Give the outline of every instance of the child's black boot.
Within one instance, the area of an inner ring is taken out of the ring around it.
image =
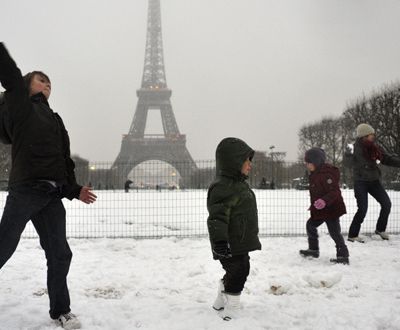
[[[339,257],[330,259],[330,262],[336,264],[340,264],[349,265],[349,259],[348,257],[344,257],[338,256]]]
[[[299,252],[301,256],[306,257],[318,258],[319,256],[319,250],[316,250],[308,249],[306,250],[300,250]]]

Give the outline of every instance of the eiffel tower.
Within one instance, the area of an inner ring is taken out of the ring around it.
[[[111,169],[117,177],[120,184],[125,180],[132,169],[140,163],[150,160],[158,160],[168,163],[178,171],[184,184],[188,182],[189,177],[197,168],[186,146],[186,136],[180,133],[172,108],[170,100],[172,92],[167,86],[164,64],[161,23],[160,0],[149,0],[148,10],[147,33],[144,66],[141,88],[137,90],[138,101],[133,121],[127,134],[123,136],[120,152]],[[161,115],[163,130],[164,134],[156,135],[144,134],[149,110],[159,110]]]

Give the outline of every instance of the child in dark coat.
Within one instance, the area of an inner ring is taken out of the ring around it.
[[[208,190],[207,205],[209,216],[207,221],[210,240],[214,259],[219,260],[226,272],[223,278],[219,283],[218,296],[212,308],[221,312],[221,316],[226,320],[236,317],[240,307],[240,296],[250,270],[249,252],[262,249],[258,236],[258,216],[255,196],[246,181],[251,168],[251,161],[255,152],[244,142],[236,138],[225,138],[219,144],[216,151],[216,178]]]
[[[309,247],[307,250],[300,250],[300,254],[305,257],[311,257],[318,258],[319,254],[318,227],[325,222],[327,225],[329,233],[336,244],[337,258],[330,260],[334,263],[349,264],[349,253],[342,234],[339,220],[340,216],[346,213],[346,208],[341,193],[339,185],[340,175],[338,168],[324,162],[326,158],[324,150],[317,148],[312,148],[306,152],[305,157],[306,166],[310,172],[309,179],[309,187],[311,202],[310,210],[311,216],[306,225]]]

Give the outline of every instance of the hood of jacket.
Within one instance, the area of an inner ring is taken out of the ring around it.
[[[242,174],[241,171],[243,164],[248,158],[252,159],[254,155],[255,151],[251,148],[243,141],[237,138],[228,137],[222,140],[217,147],[216,152],[216,170],[217,176],[225,176],[237,178],[248,178]]]

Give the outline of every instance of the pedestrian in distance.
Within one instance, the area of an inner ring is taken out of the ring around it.
[[[124,189],[126,193],[128,193],[133,183],[133,181],[129,179],[127,179],[124,184]]]
[[[363,243],[366,241],[359,236],[360,230],[368,209],[368,193],[380,204],[381,208],[379,216],[376,225],[375,234],[379,235],[383,240],[388,240],[389,236],[386,231],[387,226],[392,204],[390,199],[381,182],[381,172],[379,164],[395,167],[400,167],[400,157],[397,155],[392,155],[388,153],[376,143],[375,129],[364,122],[357,127],[356,132],[357,138],[353,146],[347,148],[345,155],[345,164],[353,169],[354,191],[358,209],[349,228],[348,241]]]
[[[207,222],[213,257],[215,260],[219,260],[226,273],[219,282],[217,296],[213,306],[224,320],[228,320],[238,317],[240,312],[240,297],[250,269],[250,263],[249,252],[262,249],[258,236],[258,217],[256,199],[255,195],[246,181],[251,169],[251,162],[255,152],[243,141],[237,138],[225,138],[218,145],[216,151],[216,178],[208,189],[207,204],[209,215]]]
[[[326,163],[326,156],[324,150],[317,148],[313,148],[305,152],[305,158],[306,166],[309,171],[309,188],[311,205],[309,208],[311,216],[307,222],[306,227],[308,239],[308,249],[299,251],[302,256],[307,257],[318,258],[320,254],[319,247],[318,231],[317,228],[324,223],[326,223],[330,235],[336,245],[336,258],[329,259],[332,263],[345,264],[349,264],[349,252],[341,233],[340,216],[346,213],[346,208],[341,193],[339,184],[340,178],[340,173],[338,168],[330,164]]]
[[[37,232],[47,260],[47,286],[50,303],[50,317],[66,329],[76,329],[81,327],[77,317],[71,313],[69,292],[67,284],[67,276],[71,262],[72,254],[66,238],[66,213],[61,198],[76,199],[88,204],[92,203],[97,199],[90,187],[77,185],[74,170],[75,165],[70,156],[70,146],[69,137],[60,116],[51,109],[48,102],[51,92],[51,82],[47,75],[39,71],[34,71],[23,76],[2,42],[0,45],[0,81],[5,90],[4,97],[8,117],[7,122],[12,151],[12,165],[9,178],[9,191],[0,224],[0,270],[15,252],[26,223],[31,220]]]

